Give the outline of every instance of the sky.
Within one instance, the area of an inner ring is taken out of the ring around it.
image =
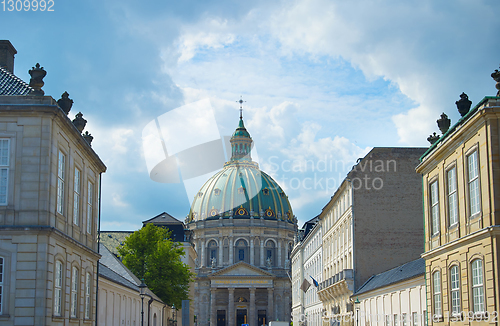
[[[80,111],[88,122],[86,129],[95,137],[91,145],[108,168],[102,179],[101,230],[137,230],[144,221],[165,211],[183,222],[189,211],[192,195],[214,171],[190,180],[168,183],[151,180],[147,159],[147,142],[143,137],[147,124],[173,121],[167,118],[194,103],[204,103],[209,110],[208,116],[192,114],[176,120],[177,144],[185,147],[187,139],[196,139],[200,145],[214,135],[223,138],[231,135],[239,123],[239,99],[243,98],[243,119],[255,145],[252,155],[262,169],[279,183],[288,196],[300,225],[319,214],[353,165],[374,147],[391,146],[409,146],[428,147],[427,137],[433,132],[439,133],[436,121],[444,111],[455,124],[459,117],[455,104],[462,92],[467,93],[474,106],[484,97],[496,95],[495,83],[490,75],[500,64],[499,20],[500,2],[496,0],[396,0],[196,1],[165,1],[101,0],[67,1],[53,0],[52,11],[10,11],[0,3],[0,39],[9,39],[17,50],[14,74],[29,83],[28,70],[39,62],[47,72],[43,91],[58,100],[65,90],[74,101],[70,118]]]

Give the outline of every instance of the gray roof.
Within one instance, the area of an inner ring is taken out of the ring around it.
[[[373,276],[369,279],[353,294],[354,296],[360,294],[364,293],[386,286],[419,276],[424,274],[425,270],[425,261],[422,257],[418,259],[414,260],[379,274]]]
[[[182,222],[173,217],[169,214],[165,212],[162,213],[148,220],[144,221],[143,220],[143,224],[151,223],[159,225],[162,224],[168,225],[175,224],[183,224]]]
[[[33,89],[26,83],[3,67],[0,67],[0,95],[9,95],[13,96],[18,95],[28,95]]]
[[[99,263],[99,274],[100,276],[117,283],[132,289],[136,291],[139,291],[139,287],[135,284],[126,279],[109,268],[101,263]]]

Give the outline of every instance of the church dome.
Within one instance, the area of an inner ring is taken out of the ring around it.
[[[223,169],[210,178],[201,188],[194,198],[188,218],[188,222],[216,219],[251,219],[281,220],[293,223],[294,219],[292,209],[287,197],[283,190],[272,177],[260,170],[258,164],[251,159],[251,150],[253,142],[244,125],[241,114],[238,127],[230,139],[232,155],[230,161],[225,163]]]

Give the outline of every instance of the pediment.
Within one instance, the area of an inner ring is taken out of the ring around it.
[[[216,272],[210,275],[209,278],[226,277],[257,277],[274,278],[275,275],[259,268],[251,265],[247,263],[241,261],[237,263]]]

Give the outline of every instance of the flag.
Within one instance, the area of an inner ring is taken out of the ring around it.
[[[312,278],[314,286],[317,287],[319,286],[319,284],[311,275],[310,277]]]
[[[306,280],[308,279],[304,279],[302,285],[300,286],[300,290],[301,288],[304,292],[308,292],[307,291],[311,284]]]

